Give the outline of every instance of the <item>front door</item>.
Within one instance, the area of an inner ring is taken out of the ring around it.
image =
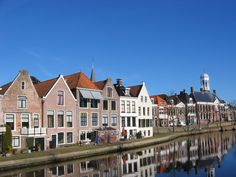
[[[52,149],[56,148],[56,135],[52,135],[52,141],[50,141],[50,148]]]
[[[35,147],[38,146],[39,146],[40,150],[42,151],[46,150],[44,148],[44,138],[35,138]]]

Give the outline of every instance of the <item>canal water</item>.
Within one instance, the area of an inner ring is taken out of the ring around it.
[[[87,159],[74,161],[70,161],[59,164],[54,164],[24,169],[17,169],[13,171],[0,172],[0,177],[78,177],[186,177],[236,177],[236,151],[236,132],[225,132],[219,133],[205,134],[182,138],[174,141],[142,149],[138,149],[130,152],[126,152],[119,154],[115,154]]]

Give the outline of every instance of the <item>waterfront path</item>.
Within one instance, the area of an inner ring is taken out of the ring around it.
[[[44,164],[56,163],[73,160],[86,158],[103,155],[111,153],[120,152],[149,146],[166,142],[171,141],[177,138],[199,134],[217,131],[220,131],[220,126],[216,124],[211,126],[199,127],[190,127],[188,132],[186,128],[181,127],[175,128],[175,132],[172,132],[170,128],[159,129],[153,138],[148,138],[136,140],[123,141],[111,144],[99,145],[77,145],[62,147],[52,150],[24,154],[20,154],[12,155],[8,157],[0,157],[0,171],[9,170],[19,168],[29,167],[36,166]],[[222,124],[223,130],[232,130],[234,126],[231,124],[224,123],[226,124]]]

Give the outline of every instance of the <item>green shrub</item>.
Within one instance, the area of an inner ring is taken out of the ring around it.
[[[4,135],[3,136],[3,152],[7,152],[5,153],[11,152],[12,148],[12,136],[11,127],[7,125],[5,125],[6,129],[6,131]]]
[[[32,148],[30,147],[34,146],[34,137],[30,137],[26,138],[26,144],[28,148]]]

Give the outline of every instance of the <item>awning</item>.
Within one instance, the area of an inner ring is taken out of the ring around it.
[[[93,97],[93,98],[98,100],[103,99],[103,98],[100,92],[96,91],[91,91],[91,93]]]
[[[80,90],[80,92],[83,98],[92,99],[93,99],[93,97],[90,91],[86,90]]]

